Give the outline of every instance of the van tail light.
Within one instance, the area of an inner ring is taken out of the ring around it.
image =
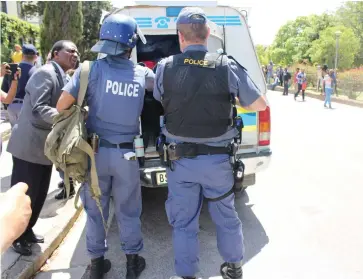
[[[259,111],[259,141],[258,145],[261,146],[266,146],[270,145],[270,139],[271,125],[270,108],[268,105],[264,111]]]

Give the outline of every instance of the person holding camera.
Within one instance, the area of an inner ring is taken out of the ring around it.
[[[24,44],[22,48],[22,59],[20,64],[16,64],[12,63],[9,65],[11,70],[11,74],[4,78],[1,89],[5,92],[9,92],[12,83],[16,74],[16,69],[20,67],[22,75],[17,80],[18,84],[17,89],[14,100],[9,101],[9,105],[7,109],[8,110],[9,120],[12,128],[16,124],[22,107],[25,94],[25,87],[34,69],[35,69],[34,64],[37,58],[37,50],[34,45],[30,44]]]
[[[11,103],[15,97],[17,90],[18,85],[18,81],[21,75],[21,69],[17,67],[17,70],[13,76],[12,72],[8,63],[3,63],[1,66],[1,73],[0,77],[6,76],[12,76],[13,77],[11,81],[9,90],[5,93],[2,89],[1,92],[1,103],[5,104],[6,105]]]

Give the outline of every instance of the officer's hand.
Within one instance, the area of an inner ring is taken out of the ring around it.
[[[18,183],[12,187],[5,193],[0,195],[0,203],[1,207],[0,214],[0,220],[2,231],[2,236],[0,239],[0,247],[2,252],[6,250],[10,246],[12,242],[16,239],[24,232],[27,227],[32,213],[31,206],[31,201],[29,197],[26,193],[28,185],[24,183]]]

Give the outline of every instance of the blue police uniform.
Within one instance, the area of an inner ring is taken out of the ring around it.
[[[167,168],[169,194],[166,203],[166,209],[169,222],[173,227],[173,241],[176,275],[193,278],[198,271],[199,253],[199,246],[197,236],[199,228],[199,216],[202,206],[203,196],[207,198],[215,198],[220,197],[230,191],[234,183],[233,171],[227,154],[219,155],[200,155],[193,159],[183,158],[173,162],[173,171]],[[209,202],[208,207],[213,221],[216,225],[218,251],[226,263],[236,263],[242,261],[244,252],[243,242],[242,225],[234,206],[234,193],[223,199]],[[260,92],[243,68],[232,59],[228,59],[228,84],[230,92],[239,99],[242,106],[248,106],[260,97]],[[172,135],[165,126],[161,129],[168,143],[180,143],[184,142],[205,144],[211,146],[227,146],[237,134],[237,130],[232,127],[228,128],[227,132],[220,136],[212,138],[190,138]],[[171,56],[159,62],[155,77],[154,96],[156,100],[162,101],[164,93],[164,83],[163,79],[165,66],[168,61],[172,61],[175,57]],[[180,13],[178,21],[185,23],[191,23],[190,16],[195,9],[187,9]],[[191,45],[183,50],[183,54],[190,51],[200,51],[207,52],[207,48],[202,45]],[[196,13],[201,14],[199,8]]]
[[[88,133],[96,133],[100,139],[99,151],[95,156],[99,184],[102,194],[101,203],[105,219],[108,218],[110,196],[113,196],[117,221],[119,226],[121,247],[126,255],[137,255],[143,248],[140,217],[142,208],[141,189],[138,160],[124,160],[124,154],[133,150],[132,144],[134,139],[140,132],[140,124],[139,119],[143,106],[145,89],[152,90],[154,82],[154,73],[148,68],[136,65],[126,57],[120,56],[124,51],[118,42],[126,43],[136,31],[136,22],[131,18],[121,15],[112,15],[107,17],[101,28],[100,33],[101,40],[91,50],[108,54],[105,58],[93,62],[89,76],[89,81],[85,97],[89,108],[89,113],[86,123]],[[92,260],[102,257],[107,250],[106,238],[101,215],[91,194],[88,185],[83,185],[80,195],[87,214],[87,249]],[[80,82],[81,66],[75,73],[70,81],[63,89],[77,99]],[[137,278],[137,272],[130,276],[128,269],[127,278]],[[132,45],[128,44],[130,49],[135,45],[136,41]],[[131,25],[131,30],[127,31],[127,27]],[[117,37],[116,42],[111,40]]]

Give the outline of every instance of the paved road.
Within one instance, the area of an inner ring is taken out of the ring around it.
[[[272,140],[273,158],[268,170],[257,175],[257,184],[248,189],[246,195],[236,202],[236,208],[243,223],[246,249],[244,269],[245,278],[294,279],[363,279],[363,274],[363,147],[363,129],[360,123],[363,118],[363,109],[336,104],[333,110],[325,109],[320,101],[307,98],[307,102],[294,101],[292,96],[283,96],[278,92],[268,92],[272,114]],[[171,229],[168,224],[164,210],[165,189],[144,191],[143,231],[145,238],[145,255],[148,266],[140,279],[163,279],[173,275],[173,253],[171,245]],[[201,259],[199,276],[203,278],[219,278],[219,267],[221,260],[216,247],[214,226],[204,206],[201,216],[200,225]],[[125,259],[121,252],[117,231],[117,224],[113,222],[108,239],[110,249],[107,255],[112,261],[113,267],[106,279],[124,278]],[[65,261],[73,268],[78,264],[85,265],[84,243],[85,239],[83,227],[78,227],[78,232],[64,243],[77,243],[69,245],[74,250]],[[56,264],[48,275],[41,274],[36,278],[49,278],[57,272]],[[61,269],[64,279],[68,271],[64,266],[57,266]],[[84,218],[78,225],[84,227]]]

